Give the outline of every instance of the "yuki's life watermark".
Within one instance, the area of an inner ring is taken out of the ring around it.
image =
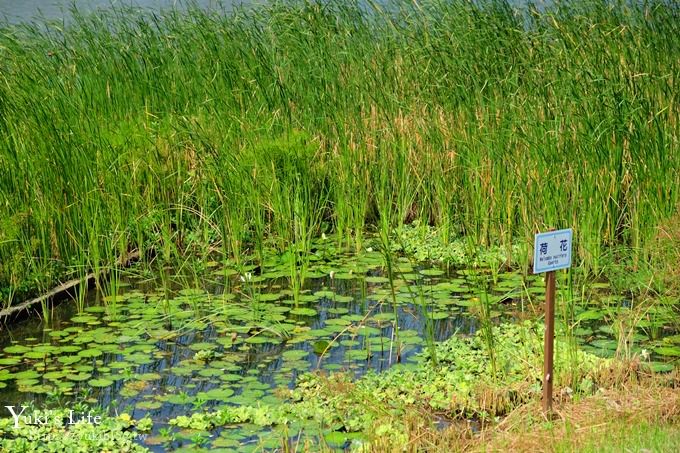
[[[52,442],[63,442],[67,438],[66,445],[84,445],[91,451],[101,451],[105,445],[125,446],[135,442],[145,442],[147,435],[135,430],[137,422],[125,413],[114,416],[107,415],[101,408],[94,408],[90,410],[79,405],[74,410],[68,407],[56,409],[36,409],[32,404],[28,404],[0,406],[0,436],[3,432],[14,431],[14,435],[27,441],[32,446],[36,443],[44,444]],[[142,431],[150,429],[149,422],[143,424]]]
[[[102,415],[94,415],[89,411],[85,413],[69,410],[64,413],[58,413],[52,410],[27,412],[26,411],[30,406],[5,406],[13,420],[15,429],[19,429],[22,424],[27,425],[48,425],[56,423],[56,417],[60,418],[65,425],[74,425],[78,423],[88,423],[94,425],[98,425],[102,423]]]

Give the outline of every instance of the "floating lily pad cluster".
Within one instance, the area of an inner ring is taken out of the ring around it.
[[[415,354],[428,342],[445,339],[456,333],[472,334],[478,328],[481,306],[488,303],[490,319],[513,318],[522,313],[537,313],[542,303],[545,285],[540,276],[524,276],[519,273],[478,270],[453,271],[401,258],[395,261],[395,272],[391,280],[384,272],[382,254],[370,251],[354,257],[320,248],[313,254],[306,272],[306,285],[297,294],[286,285],[291,266],[286,257],[273,258],[263,266],[247,265],[237,269],[232,262],[210,267],[211,280],[217,279],[220,285],[180,289],[169,296],[166,288],[142,292],[133,285],[111,300],[89,306],[56,329],[45,328],[34,337],[4,344],[0,362],[0,390],[10,402],[56,395],[73,399],[83,389],[89,390],[91,402],[106,405],[112,402],[132,408],[136,416],[166,417],[183,415],[187,410],[227,404],[235,407],[280,404],[276,389],[293,387],[299,374],[314,369],[347,370],[361,376],[368,370],[383,370],[398,363],[403,369],[414,366]],[[605,322],[626,304],[610,295],[606,285],[595,285],[589,294],[593,303],[576,308],[574,333],[583,347],[601,356],[609,356],[621,346],[614,339],[617,335]],[[679,341],[673,336],[649,344],[650,353],[673,358],[680,356]],[[224,446],[241,442],[257,434],[259,430],[245,425],[221,435],[215,442]],[[667,323],[668,312],[660,311],[654,314],[657,323]],[[639,344],[649,337],[637,331],[630,338]],[[672,368],[673,364],[654,362],[657,370]]]

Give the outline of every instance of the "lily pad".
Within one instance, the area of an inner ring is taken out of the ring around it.
[[[88,384],[93,387],[99,387],[97,388],[107,387],[113,384],[113,381],[109,379],[103,378],[99,378],[97,379],[93,379],[88,381]]]
[[[32,350],[31,349],[31,348],[21,345],[12,345],[14,346],[9,346],[5,348],[4,347],[4,352],[8,353],[9,354],[24,354]]]
[[[445,272],[439,269],[425,269],[420,271],[420,274],[427,276],[439,276],[444,274]]]
[[[210,390],[206,392],[201,392],[196,396],[200,398],[202,397],[207,400],[225,401],[234,394],[234,390],[227,388],[216,388]]]
[[[315,316],[317,313],[316,309],[301,307],[290,310],[290,314],[302,316]]]
[[[352,350],[346,351],[345,355],[346,359],[351,360],[367,360],[369,357],[369,353],[368,351],[363,349],[358,349],[360,350]]]
[[[137,379],[141,381],[150,381],[159,380],[161,379],[161,375],[157,373],[145,373],[140,375],[136,376]]]
[[[18,357],[6,357],[4,358],[0,358],[0,365],[15,365],[21,362],[21,359]]]
[[[103,354],[101,350],[96,348],[89,348],[91,349],[80,350],[82,351],[78,352],[78,356],[88,358],[92,358],[101,356]]]
[[[298,360],[307,357],[309,354],[309,352],[304,350],[287,350],[282,353],[282,357],[285,359],[290,360]]]
[[[330,344],[328,341],[324,340],[320,340],[313,343],[313,349],[314,353],[319,354],[324,354],[329,348]]]
[[[76,381],[78,382],[87,380],[91,378],[91,373],[83,372],[76,374],[70,374],[66,375],[66,378],[72,381]]]
[[[217,345],[213,343],[201,342],[199,343],[194,343],[189,346],[190,349],[195,351],[204,350],[209,350],[216,349]]]
[[[654,352],[658,354],[663,356],[680,357],[680,347],[676,346],[662,346],[654,349]]]
[[[580,321],[593,320],[599,320],[603,318],[604,316],[603,312],[599,310],[588,310],[581,313],[579,313],[576,317],[576,319]]]
[[[136,408],[144,410],[154,410],[158,409],[162,407],[162,403],[161,403],[157,401],[142,401],[136,404]]]
[[[68,365],[79,362],[82,358],[83,357],[77,356],[62,356],[57,359],[61,364]]]

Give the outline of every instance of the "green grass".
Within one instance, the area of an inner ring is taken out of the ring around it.
[[[552,227],[574,227],[577,238],[577,257],[583,268],[597,273],[610,246],[626,246],[635,262],[647,260],[659,223],[676,212],[680,174],[677,75],[680,71],[680,13],[674,2],[610,2],[564,2],[540,12],[530,8],[517,12],[503,2],[394,1],[383,8],[368,2],[367,13],[346,2],[279,2],[223,15],[194,9],[145,16],[120,8],[95,16],[76,15],[72,24],[0,25],[0,286],[4,306],[48,287],[66,275],[110,265],[127,249],[152,250],[164,262],[179,262],[189,253],[207,257],[210,244],[240,262],[245,254],[261,255],[265,241],[303,257],[310,237],[333,232],[340,245],[361,248],[365,230],[386,230],[416,220],[438,226],[444,240],[464,234],[478,245],[529,243],[535,231]]]
[[[628,451],[635,452],[649,451],[656,452],[675,452],[680,444],[680,427],[676,424],[640,422],[629,423],[618,421],[607,427],[606,431],[594,430],[582,435],[579,444],[575,444],[572,439],[565,438],[555,439],[554,452],[570,452],[577,451],[585,453],[616,452]]]

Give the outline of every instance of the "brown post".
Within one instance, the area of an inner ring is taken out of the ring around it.
[[[546,273],[546,292],[545,315],[544,359],[543,394],[542,400],[544,413],[548,414],[552,411],[553,378],[554,326],[555,296],[555,271],[550,271]]]

